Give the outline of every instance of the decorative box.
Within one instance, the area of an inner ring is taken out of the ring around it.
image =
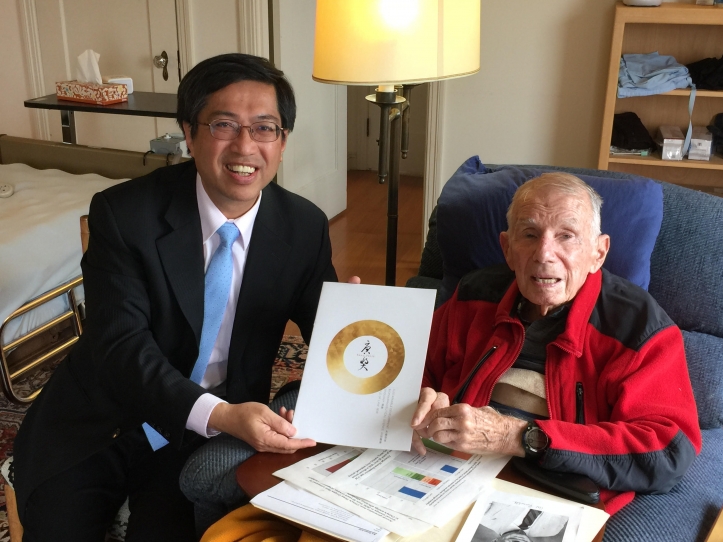
[[[102,84],[81,82],[74,80],[66,81],[56,82],[56,94],[58,99],[74,101],[99,105],[108,105],[127,101],[128,97],[128,90],[126,86],[122,84]]]

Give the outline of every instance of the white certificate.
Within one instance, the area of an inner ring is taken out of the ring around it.
[[[325,283],[322,290],[293,423],[297,430],[296,438],[311,438],[319,442],[358,447],[410,451],[412,436],[410,423],[418,401],[434,307],[435,294],[434,290],[334,283]]]

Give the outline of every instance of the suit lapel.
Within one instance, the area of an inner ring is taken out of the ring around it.
[[[195,190],[196,167],[190,167],[173,183],[178,183],[165,216],[166,220],[173,229],[170,233],[158,239],[156,243],[160,259],[168,281],[182,311],[193,331],[197,343],[199,345],[203,319],[204,279],[204,264],[201,226]]]
[[[241,358],[253,330],[254,314],[263,309],[273,295],[278,276],[287,261],[291,247],[284,233],[286,226],[286,219],[280,209],[273,185],[264,189],[257,217],[255,221],[247,258],[234,321],[233,331],[228,360]],[[229,379],[236,364],[229,363]]]

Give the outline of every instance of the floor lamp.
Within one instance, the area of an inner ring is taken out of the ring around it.
[[[378,85],[375,93],[365,98],[380,107],[379,162],[379,183],[388,182],[388,212],[387,216],[386,285],[395,286],[398,206],[399,160],[407,156],[409,136],[410,95],[413,87],[421,83],[470,75],[480,71],[480,0],[317,0],[313,80],[325,83],[349,85]]]

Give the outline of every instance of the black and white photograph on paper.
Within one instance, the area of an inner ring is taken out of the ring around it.
[[[456,541],[458,542],[575,542],[583,510],[581,506],[548,500],[527,495],[520,495],[491,490],[479,497]]]
[[[473,542],[562,542],[569,522],[568,517],[550,512],[546,512],[522,505],[510,505],[497,502],[491,502],[472,539]]]

